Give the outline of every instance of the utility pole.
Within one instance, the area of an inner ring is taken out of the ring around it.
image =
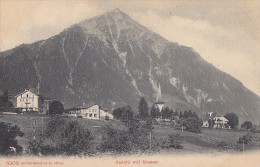
[[[150,132],[150,151],[152,148],[152,129]]]
[[[244,139],[243,142],[243,156],[244,154],[244,148],[245,150],[244,145]]]
[[[43,114],[41,118],[42,120],[42,124],[41,129],[42,135],[43,137]]]

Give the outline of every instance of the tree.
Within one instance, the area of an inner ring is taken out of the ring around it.
[[[127,133],[125,130],[121,130],[113,128],[112,127],[107,125],[103,130],[104,132],[104,134],[101,141],[101,146],[100,144],[99,150],[103,152],[113,152],[117,153],[128,152],[131,150],[131,145],[130,145]]]
[[[126,128],[127,129],[121,130],[117,129],[110,126],[105,127],[104,130],[104,136],[103,136],[100,148],[101,151],[107,152],[107,151],[115,153],[130,153],[149,150],[157,150],[158,143],[155,139],[155,138],[150,136],[151,133],[152,135],[153,126],[152,128],[152,123],[150,119],[148,119],[145,121],[141,120],[141,122],[138,118],[134,117],[125,122]]]
[[[11,148],[13,148],[15,149],[17,153],[21,153],[23,149],[20,145],[18,145],[16,138],[17,136],[22,137],[24,134],[17,125],[13,126],[11,125],[13,124],[2,122],[0,122],[0,154],[5,155],[12,154],[12,152]]]
[[[193,111],[189,110],[188,112],[186,111],[184,112],[183,117],[183,118],[187,119],[185,118],[193,117],[193,116],[197,117],[196,112],[195,114],[191,112]]]
[[[150,111],[151,115],[151,118],[159,118],[160,116],[160,112],[158,106],[157,108],[155,104],[153,104]]]
[[[13,106],[13,104],[10,100],[11,98],[8,92],[8,90],[5,90],[4,94],[0,96],[0,111],[7,112],[13,111],[11,110],[14,109]]]
[[[148,105],[146,99],[143,97],[142,97],[139,102],[139,107],[138,105],[139,111],[139,115],[140,119],[144,120],[148,118],[149,118]]]
[[[56,115],[57,116],[52,117],[48,124],[47,128],[43,135],[44,136],[37,136],[37,140],[34,140],[29,143],[29,149],[31,154],[39,154],[39,153],[43,155],[87,155],[92,153],[91,146],[92,148],[92,142],[94,138],[93,137],[90,131],[78,123],[76,120],[72,121],[67,121],[67,122],[62,118],[60,116]]]
[[[181,118],[183,118],[183,114],[181,110],[179,116]]]
[[[228,123],[232,129],[236,129],[239,123],[238,116],[234,113],[229,113],[224,116],[228,121]]]
[[[50,116],[51,115],[62,114],[64,111],[64,107],[62,103],[58,101],[54,101],[50,104],[49,111]]]
[[[190,117],[186,119],[185,120],[183,124],[186,128],[186,130],[192,132],[199,133],[201,132],[201,128],[203,124],[202,120],[198,119],[200,118],[192,117]]]
[[[248,121],[245,121],[241,126],[241,128],[248,129],[252,129],[252,122]]]
[[[115,119],[118,119],[124,122],[130,119],[132,119],[133,115],[134,112],[133,112],[131,107],[129,106],[123,106],[125,107],[118,108],[113,111],[113,115]]]
[[[210,118],[208,121],[209,125],[209,128],[213,128],[215,124],[215,120],[214,120]]]
[[[240,139],[236,142],[241,144],[243,143],[246,144],[250,144],[252,142],[253,136],[250,134],[246,134],[248,135],[245,135],[241,137],[238,138]]]

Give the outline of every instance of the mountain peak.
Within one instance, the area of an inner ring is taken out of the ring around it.
[[[118,13],[122,14],[126,14],[119,9],[120,8],[116,8],[107,12],[107,13],[111,13],[120,14]]]

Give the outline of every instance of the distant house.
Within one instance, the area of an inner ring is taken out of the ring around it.
[[[208,128],[210,126],[209,121],[212,120],[214,122],[213,127],[214,128],[221,128],[230,129],[230,124],[229,126],[228,121],[225,117],[221,116],[217,116],[217,113],[215,112],[210,112],[206,113],[206,114],[203,120],[203,124],[202,127]]]
[[[160,113],[164,107],[164,105],[165,103],[161,101],[155,103],[156,107],[159,109]]]
[[[208,120],[204,120],[206,121],[203,121],[203,123],[202,127],[208,128],[209,127],[209,123]]]
[[[213,127],[214,128],[223,128],[230,129],[230,124],[229,126],[228,121],[225,117],[221,116],[217,116],[213,118],[213,119],[215,123]]]
[[[104,120],[106,116],[110,119],[113,119],[113,115],[111,114],[107,111],[103,109],[98,105],[96,104],[92,104],[94,105],[87,106],[85,105],[81,106],[71,109],[68,110],[68,114],[71,116],[78,117],[86,118],[87,119]]]
[[[25,91],[15,96],[16,100],[16,108],[22,111],[23,112],[32,111],[37,112],[41,114],[45,114],[48,112],[49,108],[50,101],[49,99],[45,99],[41,96],[36,94],[31,91],[26,89]]]

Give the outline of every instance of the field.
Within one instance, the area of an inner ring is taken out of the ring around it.
[[[219,151],[217,146],[219,142],[223,141],[229,145],[233,145],[238,150],[236,151],[242,150],[242,144],[237,144],[238,138],[250,132],[246,131],[239,131],[220,129],[202,129],[202,133],[194,133],[185,131],[177,130],[170,126],[162,125],[154,125],[154,130],[152,135],[160,142],[168,137],[169,134],[174,134],[178,133],[182,136],[183,140],[182,144],[185,148],[178,150],[174,149],[162,150],[161,152],[170,154],[179,153],[218,153]],[[45,129],[47,123],[50,118],[46,116],[18,115],[0,115],[0,122],[5,121],[3,122],[11,123],[14,125],[18,125],[25,134],[22,138],[17,138],[20,145],[26,149],[28,145],[28,141],[33,140],[33,129],[35,129],[37,133],[42,133]],[[115,121],[108,121],[90,120],[82,118],[64,118],[70,120],[78,120],[80,124],[82,124],[93,132],[95,138],[95,142],[97,145],[100,141],[102,136],[102,127],[107,125],[119,128],[124,128],[123,122]],[[257,139],[253,144],[245,145],[245,151],[254,150],[260,150],[260,133],[255,133],[254,135]],[[228,151],[234,151],[233,149]]]

